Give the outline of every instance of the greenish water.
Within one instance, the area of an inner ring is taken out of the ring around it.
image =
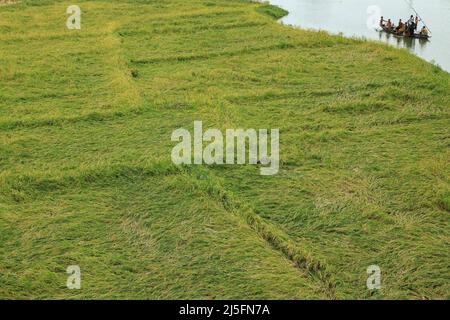
[[[376,31],[374,27],[368,27],[379,19],[379,15],[392,19],[396,25],[400,18],[405,21],[414,12],[405,0],[269,0],[273,4],[279,6],[289,11],[289,15],[282,19],[283,23],[299,26],[303,28],[324,30],[334,33],[341,33],[347,36],[355,36],[385,42],[400,48],[407,48],[427,61],[432,61],[438,64],[444,69],[450,72],[450,0],[415,0],[409,1],[432,32],[432,37],[430,41],[397,37]]]

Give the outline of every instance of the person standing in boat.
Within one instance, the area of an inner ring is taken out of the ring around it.
[[[407,22],[407,26],[406,29],[408,34],[406,35],[410,36],[414,35],[415,28],[415,20],[413,15],[412,14],[410,18]]]
[[[415,18],[415,30],[417,30],[419,22],[421,21],[419,17],[417,15]]]
[[[382,16],[379,23],[380,27],[383,27],[381,28],[385,27],[385,22],[384,24],[385,21],[383,16]]]

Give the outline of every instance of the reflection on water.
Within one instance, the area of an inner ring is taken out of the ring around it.
[[[391,18],[396,24],[400,18],[405,21],[414,13],[405,0],[270,0],[271,3],[279,6],[289,11],[289,15],[282,19],[283,23],[318,30],[326,30],[333,33],[342,33],[347,36],[356,36],[385,42],[400,48],[406,48],[428,61],[434,61],[450,73],[450,0],[411,0],[412,5],[419,13],[431,31],[433,37],[429,40],[398,37],[391,34],[383,33],[367,26],[367,20],[371,17],[368,8],[375,5],[381,9],[380,14],[387,18]]]
[[[395,44],[397,48],[407,48],[415,52],[421,50],[425,50],[426,46],[430,41],[427,39],[422,39],[403,37],[395,36],[395,35],[383,32],[379,31],[381,32],[378,32],[378,40],[382,42],[387,42],[391,44]]]

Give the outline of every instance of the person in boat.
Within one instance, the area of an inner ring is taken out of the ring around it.
[[[410,18],[407,23],[409,25],[407,26],[415,30],[416,28],[416,22],[415,22],[416,20],[412,14],[410,17]]]
[[[423,36],[428,36],[429,34],[428,29],[424,26],[423,26],[420,32],[420,35]]]
[[[410,27],[409,31],[409,35],[412,36],[415,34],[416,26],[414,22]]]
[[[406,30],[405,34],[408,36],[410,36],[414,35],[415,29],[416,29],[414,16],[412,14],[410,18],[407,22]]]
[[[402,20],[403,19],[400,19],[398,25],[395,29],[395,32],[400,34],[404,33],[405,29],[405,25]]]
[[[390,30],[394,29],[393,28],[393,25],[391,19],[388,19],[388,20],[385,27]]]
[[[418,25],[421,20],[420,19],[417,15],[415,18],[415,30],[417,30]]]
[[[382,16],[379,23],[380,27],[383,27],[381,28],[385,27],[385,22],[384,24],[385,21],[383,16]]]

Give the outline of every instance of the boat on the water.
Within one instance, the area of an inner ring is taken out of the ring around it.
[[[427,40],[431,38],[431,36],[418,33],[411,34],[405,33],[399,33],[392,29],[390,29],[386,27],[382,27],[382,30],[380,30],[389,34],[393,34],[395,36],[400,37],[411,38],[415,38],[420,39]]]

